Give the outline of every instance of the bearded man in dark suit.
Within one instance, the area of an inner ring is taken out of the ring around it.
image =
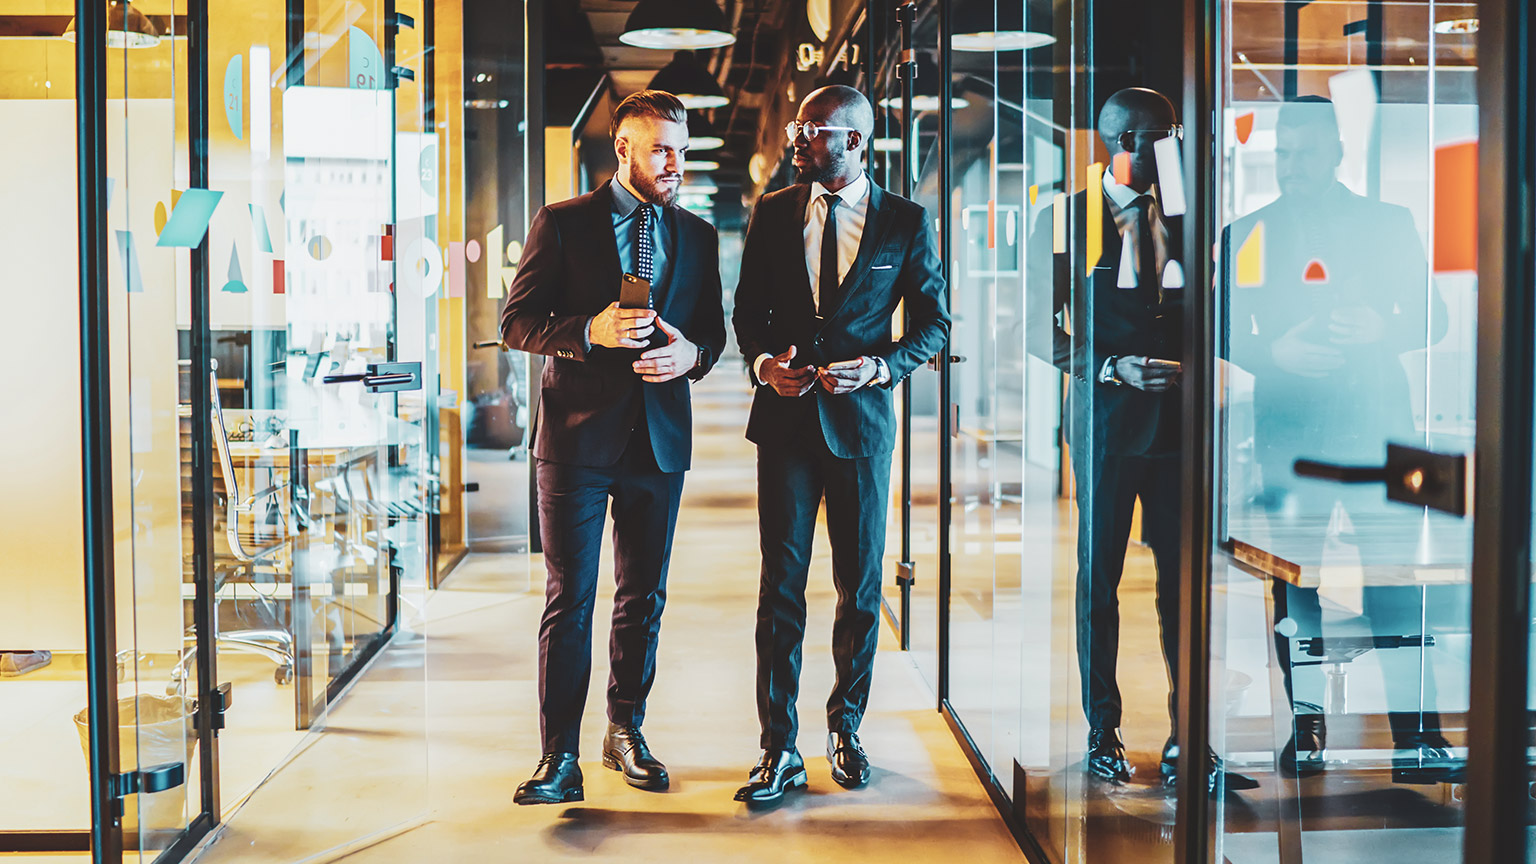
[[[702,378],[720,357],[725,341],[716,231],[707,222],[675,205],[688,141],[685,108],[673,94],[647,90],[629,96],[616,107],[610,125],[620,166],[614,178],[591,193],[541,208],[533,221],[500,323],[507,347],[547,355],[535,441],[539,520],[548,577],[546,603],[539,634],[539,693],[543,756],[532,778],[517,788],[517,804],[562,803],[584,800],[578,757],[579,729],[591,672],[591,630],[605,511],[612,500],[616,589],[609,651],[608,726],[602,761],[640,789],[660,790],[670,785],[666,767],[652,755],[640,730],[655,672],[655,657],[674,530],[683,482],[691,457],[690,381]],[[617,301],[625,272],[650,281],[650,308],[620,308]]]

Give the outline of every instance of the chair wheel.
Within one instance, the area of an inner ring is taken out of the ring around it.
[[[274,671],[274,679],[277,684],[284,685],[291,683],[294,677],[293,668],[291,664],[278,665]]]

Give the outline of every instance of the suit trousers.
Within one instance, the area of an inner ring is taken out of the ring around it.
[[[1136,498],[1142,502],[1142,541],[1152,550],[1156,571],[1156,607],[1159,620],[1161,646],[1170,680],[1169,715],[1172,722],[1176,704],[1171,687],[1177,676],[1179,572],[1179,528],[1181,505],[1181,458],[1176,454],[1148,456],[1121,456],[1097,452],[1091,460],[1073,459],[1079,515],[1076,602],[1076,637],[1084,712],[1091,728],[1119,728],[1122,717],[1122,702],[1116,674],[1120,623],[1118,589],[1122,576]]]
[[[539,632],[539,690],[543,752],[579,753],[579,731],[592,669],[592,624],[606,511],[611,498],[616,586],[609,648],[608,719],[616,724],[640,726],[644,720],[646,699],[654,680],[659,627],[666,599],[666,580],[684,474],[658,470],[643,413],[621,459],[614,466],[595,468],[537,460],[540,526],[547,572],[546,604]]]
[[[827,704],[828,731],[856,732],[867,706],[878,638],[881,572],[884,553],[891,453],[845,460],[834,456],[825,442],[816,412],[810,411],[805,429],[794,440],[758,447],[759,526],[762,563],[756,627],[757,699],[763,749],[795,748],[798,726],[796,704],[807,613],[805,595],[819,503],[825,498],[827,531],[832,553],[833,582],[837,593],[832,643],[836,681]]]

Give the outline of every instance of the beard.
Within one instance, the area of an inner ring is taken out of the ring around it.
[[[676,201],[680,185],[666,189],[661,187],[660,182],[663,177],[670,178],[676,177],[680,182],[681,178],[676,175],[662,175],[655,177],[649,177],[643,176],[637,172],[631,172],[630,180],[635,189],[646,202],[663,206],[670,206]]]
[[[829,178],[837,176],[842,172],[846,157],[840,152],[831,152],[828,156],[827,164],[817,166],[814,162],[808,163],[805,167],[797,169],[797,183],[808,184],[819,182],[824,182]]]

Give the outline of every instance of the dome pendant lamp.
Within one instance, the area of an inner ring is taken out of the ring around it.
[[[622,43],[637,47],[664,50],[715,48],[733,44],[736,38],[729,30],[724,14],[714,0],[639,0],[627,20],[625,31],[619,38]]]

